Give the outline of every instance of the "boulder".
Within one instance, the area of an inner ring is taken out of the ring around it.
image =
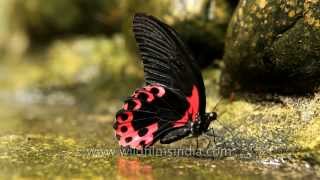
[[[222,81],[222,85],[228,89],[232,90],[239,89],[248,89],[262,91],[273,91],[289,93],[302,93],[314,90],[320,82],[318,80],[320,73],[320,1],[316,0],[276,0],[267,1],[265,0],[259,0],[253,1],[241,0],[235,13],[229,25],[226,40],[224,60],[226,67]]]

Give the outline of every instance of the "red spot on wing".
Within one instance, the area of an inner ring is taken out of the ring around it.
[[[190,106],[188,110],[189,114],[192,114],[192,120],[195,121],[196,119],[197,114],[199,111],[199,100],[200,98],[198,90],[196,86],[193,86],[192,93],[193,94],[189,97],[187,97],[188,103],[189,101]]]
[[[198,90],[196,86],[193,86],[192,93],[190,97],[187,97],[187,100],[189,104],[189,108],[188,109],[185,113],[185,114],[182,118],[175,122],[173,127],[181,127],[187,124],[190,118],[192,118],[192,121],[195,121],[196,119],[197,114],[199,111],[199,94]]]

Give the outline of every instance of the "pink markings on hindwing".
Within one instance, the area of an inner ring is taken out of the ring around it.
[[[135,91],[131,97],[131,99],[123,105],[123,112],[116,117],[117,124],[115,133],[118,139],[119,145],[123,147],[128,147],[140,150],[153,144],[154,142],[155,135],[159,128],[159,123],[154,123],[141,129],[135,130],[132,124],[135,118],[133,112],[141,110],[143,113],[143,106],[148,104],[144,103],[151,103],[154,99],[158,98],[162,98],[166,93],[166,88],[159,84],[151,84]],[[199,111],[199,93],[197,87],[193,85],[191,95],[188,97],[186,97],[189,106],[182,118],[174,122],[173,127],[175,128],[185,126],[190,120],[195,121],[197,120],[197,115]],[[135,103],[133,105],[129,103]],[[156,117],[150,117],[150,119]]]
[[[141,95],[144,94],[146,97],[146,101],[150,103],[151,102],[157,97],[158,98],[160,98],[165,95],[165,88],[159,84],[155,83],[153,84],[151,84],[142,88],[138,89],[133,93],[131,97],[142,100],[141,99]]]
[[[125,112],[117,116],[116,119],[119,124],[127,122],[131,122],[133,119],[133,113],[129,111]]]
[[[145,94],[146,96],[147,103],[148,102],[152,102],[154,99],[155,98],[152,93],[149,92],[143,89],[140,89],[136,91],[132,96],[132,97],[136,98],[140,98],[138,97],[142,94]]]
[[[134,111],[139,110],[142,106],[142,105],[141,101],[137,99],[135,99],[131,100],[135,103],[135,105],[132,110]],[[123,105],[123,109],[127,111],[128,111],[128,105],[129,107],[128,103],[126,103]]]
[[[161,86],[161,85],[154,83],[156,84],[152,84],[145,87],[146,90],[152,93],[152,90],[155,89],[159,92],[156,93],[156,96],[160,98],[161,97],[165,94],[165,91],[164,87]]]
[[[152,103],[156,98],[160,98],[164,96],[166,92],[165,87],[159,84],[155,83],[146,86],[142,88],[138,89],[133,93],[131,97],[123,106],[124,113],[119,114],[116,118],[117,124],[116,128],[115,133],[118,139],[119,145],[123,147],[128,147],[140,150],[153,144],[154,142],[154,134],[158,131],[159,127],[159,123],[154,123],[141,129],[135,130],[131,122],[135,120],[134,113],[135,111],[139,111],[143,112],[143,106],[148,105],[145,103]],[[150,117],[150,122],[154,117]],[[135,103],[133,105],[129,103]]]
[[[147,133],[143,136],[141,138],[138,134],[138,131],[133,130],[133,126],[126,126],[126,131],[124,132],[121,131],[121,127],[123,130],[123,126],[125,126],[126,125],[122,125],[117,128],[116,135],[120,137],[119,141],[119,145],[123,147],[127,147],[129,146],[131,148],[140,150],[143,149],[144,146],[147,146],[152,144],[154,139],[154,134],[158,129],[158,125],[159,124],[155,123],[151,125],[146,127],[148,129]]]

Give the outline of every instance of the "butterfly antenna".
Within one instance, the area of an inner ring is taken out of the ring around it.
[[[220,105],[222,101],[222,97],[219,97],[218,101],[214,107],[212,111],[218,110],[217,109],[218,105]]]
[[[215,140],[215,136],[216,136],[214,132],[213,128],[209,128],[211,129],[207,129],[211,131],[211,133],[208,133],[206,134],[208,138],[211,136],[213,136],[214,140],[214,144],[216,141]],[[218,101],[214,107],[212,111],[213,112],[215,112],[218,106],[222,101],[222,97],[219,97]],[[211,145],[211,141],[209,138],[209,144],[208,142],[207,148]],[[216,122],[218,119],[215,119]],[[219,124],[221,124],[220,122]]]
[[[223,129],[224,129],[231,134],[232,137],[234,137],[234,135],[232,131],[232,129],[228,128],[220,122],[219,123],[218,119],[214,120],[221,125]],[[219,97],[217,104],[214,106],[213,111],[217,110],[217,108],[222,102],[222,97]],[[222,111],[224,112],[220,113],[220,115],[225,113],[227,111]],[[216,136],[214,135],[213,135],[214,137]]]

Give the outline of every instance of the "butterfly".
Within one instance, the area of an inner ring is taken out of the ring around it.
[[[145,86],[134,91],[132,95],[126,99],[123,106],[116,114],[116,118],[113,127],[115,130],[116,137],[121,147],[141,150],[151,146],[159,140],[163,144],[168,144],[190,135],[194,136],[198,136],[207,131],[210,123],[217,118],[216,112],[206,113],[206,100],[205,89],[202,76],[197,63],[174,29],[152,16],[140,13],[134,15],[133,22],[133,30],[143,64],[144,70]]]

